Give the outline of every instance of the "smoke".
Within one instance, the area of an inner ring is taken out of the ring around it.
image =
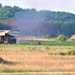
[[[31,10],[27,9],[27,10],[18,14],[17,14],[16,18],[17,17],[15,20],[14,26],[13,29],[18,30],[20,30],[21,34],[21,35],[34,36],[42,36],[46,34],[45,30],[46,32],[44,25],[43,25],[45,18],[45,16],[44,18],[42,14],[42,16],[38,13],[40,12],[38,12],[34,9]]]

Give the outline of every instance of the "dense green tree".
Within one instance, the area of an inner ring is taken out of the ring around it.
[[[61,42],[63,42],[67,41],[67,40],[66,36],[65,36],[61,34],[56,38],[56,41]]]

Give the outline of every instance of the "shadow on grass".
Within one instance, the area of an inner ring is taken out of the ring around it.
[[[17,62],[13,62],[5,60],[4,59],[0,57],[0,63],[5,64],[11,64],[9,65],[13,64],[17,64]]]

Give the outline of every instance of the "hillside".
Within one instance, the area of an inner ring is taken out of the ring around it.
[[[67,12],[58,12],[60,11],[56,12],[54,11],[44,10],[38,11],[34,9],[23,9],[19,7],[15,6],[14,7],[8,6],[0,6],[0,29],[15,29],[20,30],[23,35],[29,35],[42,36],[48,34],[50,34],[51,37],[55,37],[59,35],[59,34],[63,34],[69,37],[74,34],[75,34],[75,14],[74,14]]]

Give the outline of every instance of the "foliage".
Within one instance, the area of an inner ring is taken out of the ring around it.
[[[63,52],[59,52],[59,55],[65,55],[67,54]]]
[[[67,41],[67,40],[66,36],[65,36],[61,34],[56,38],[56,41],[63,42]]]
[[[34,9],[29,10],[31,9],[23,9],[17,6],[12,6],[14,7],[8,6],[2,6],[1,2],[0,4],[0,22],[3,23],[1,21],[6,20],[8,20],[13,19],[11,20],[20,19],[22,16],[22,20],[24,15],[26,18],[26,22],[28,19],[28,21],[33,18],[35,22],[36,19],[34,18],[40,17],[41,19],[39,23],[35,25],[38,25],[36,26],[39,30],[38,29],[39,32],[38,36],[40,35],[43,35],[41,34],[39,33],[43,33],[43,34],[44,35],[48,34],[52,37],[55,37],[61,34],[63,34],[69,37],[74,34],[75,34],[75,14],[74,14],[67,12],[61,12],[57,11],[59,12],[45,10],[37,11]],[[1,27],[0,25],[0,29],[9,29],[7,28],[11,29],[7,26],[7,27],[3,25]],[[38,26],[41,22],[41,26],[42,27],[38,28],[40,26]],[[8,25],[10,25],[9,23]]]
[[[71,50],[67,52],[66,55],[75,55],[75,50]]]
[[[27,72],[49,72],[51,70],[40,70],[42,69],[38,70],[26,69],[10,69],[6,68],[8,69],[0,69],[0,73],[14,73]],[[27,75],[28,75],[28,74],[27,73]]]
[[[29,45],[38,46],[40,42],[41,47],[42,46],[66,46],[64,47],[69,46],[75,46],[75,41],[69,41],[63,42],[53,41],[49,39],[49,41],[44,40],[32,41],[28,41],[26,42],[25,40],[25,43],[20,42],[22,43],[18,43],[24,45]]]
[[[0,30],[6,30],[11,29],[11,26],[3,24],[4,23],[0,23]]]
[[[44,37],[44,38],[49,39],[50,39],[50,35],[48,34],[47,33]]]
[[[59,55],[75,55],[75,50],[71,50],[67,52],[59,52]]]
[[[5,6],[1,8],[0,9],[0,20],[11,19],[9,18],[14,18],[16,13],[20,11],[22,11],[22,9],[16,6],[13,7],[9,6]]]

